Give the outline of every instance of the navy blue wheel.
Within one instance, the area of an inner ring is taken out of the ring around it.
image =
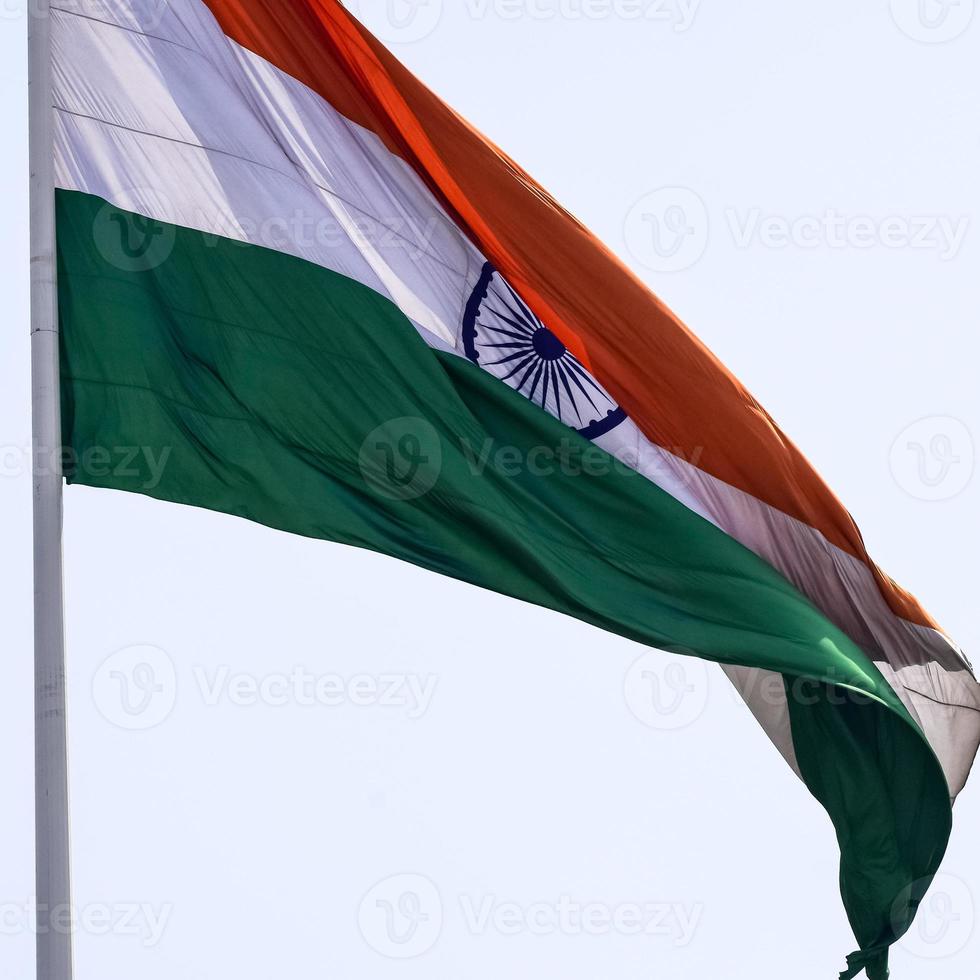
[[[468,358],[592,441],[626,421],[626,414],[554,332],[542,323],[491,264],[487,263],[469,300],[464,315],[462,337],[465,354]]]

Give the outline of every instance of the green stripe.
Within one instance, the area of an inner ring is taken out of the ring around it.
[[[918,728],[872,662],[774,569],[721,531],[466,360],[430,350],[394,304],[354,281],[284,254],[147,221],[75,192],[58,192],[58,232],[65,441],[76,460],[71,482],[131,491],[248,518],[274,528],[379,551],[446,575],[535,603],[657,648],[780,672],[788,679],[794,740],[805,780],[832,816],[842,845],[842,893],[861,946],[878,953],[906,929],[923,881],[934,875],[948,838],[951,810],[943,773]],[[794,677],[814,680],[804,699]],[[901,893],[913,887],[913,900],[902,906]]]

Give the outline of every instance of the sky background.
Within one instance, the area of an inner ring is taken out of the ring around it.
[[[561,976],[571,980],[834,978],[854,944],[837,894],[837,847],[829,820],[784,763],[716,668],[663,655],[549,613],[368,554],[282,534],[222,516],[105,491],[66,491],[66,560],[75,894],[85,919],[76,938],[79,980],[401,980]],[[362,0],[351,7],[424,80],[519,162],[651,285],[757,396],[848,505],[882,567],[921,598],[969,654],[980,650],[977,604],[980,492],[973,465],[980,431],[980,226],[980,28],[973,0],[731,4],[691,0]],[[0,976],[33,978],[33,825],[26,69],[26,0],[0,0],[0,175],[8,189],[0,234],[0,543],[4,682],[0,687]],[[895,980],[968,980],[980,961],[974,901],[980,901],[980,786],[962,794],[945,869],[914,930],[892,957]],[[642,683],[659,677],[659,701]]]

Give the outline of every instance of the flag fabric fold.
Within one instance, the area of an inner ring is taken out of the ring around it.
[[[75,462],[71,482],[137,492],[240,516],[283,530],[370,549],[561,612],[639,642],[720,662],[772,740],[833,820],[841,848],[841,892],[860,947],[843,975],[887,976],[887,949],[906,931],[946,849],[953,800],[964,785],[980,741],[980,691],[965,657],[918,603],[874,565],[848,512],[755,400],[668,310],[543,189],[414,78],[334,0],[82,0],[53,14],[58,249],[65,440]],[[163,471],[110,471],[92,464],[100,447],[129,445],[168,453]]]

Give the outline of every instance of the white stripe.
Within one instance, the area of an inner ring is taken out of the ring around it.
[[[57,186],[99,196],[120,207],[178,225],[287,252],[357,280],[398,304],[430,345],[461,352],[460,331],[465,304],[485,261],[409,166],[389,152],[378,137],[341,116],[316,93],[226,37],[201,0],[70,0],[73,12],[54,15]],[[682,460],[650,442],[630,421],[598,440],[604,448],[636,466],[649,479],[771,563],[877,661],[937,750],[954,796],[963,786],[980,737],[980,690],[952,644],[937,632],[909,624],[892,614],[866,565],[830,544],[819,532],[699,470],[695,460]],[[730,675],[777,746],[796,769],[786,705],[759,697],[759,673],[734,669]]]
[[[57,122],[56,169],[59,186],[98,195],[121,207],[187,227],[289,252],[361,282],[394,301],[412,320],[449,343],[454,343],[466,282],[479,273],[483,260],[403,163],[390,155],[375,136],[354,126],[303,86],[225,38],[207,8],[195,0],[178,0],[168,8],[197,40],[198,50],[65,13],[54,14]],[[330,159],[323,159],[318,148],[330,148]]]

